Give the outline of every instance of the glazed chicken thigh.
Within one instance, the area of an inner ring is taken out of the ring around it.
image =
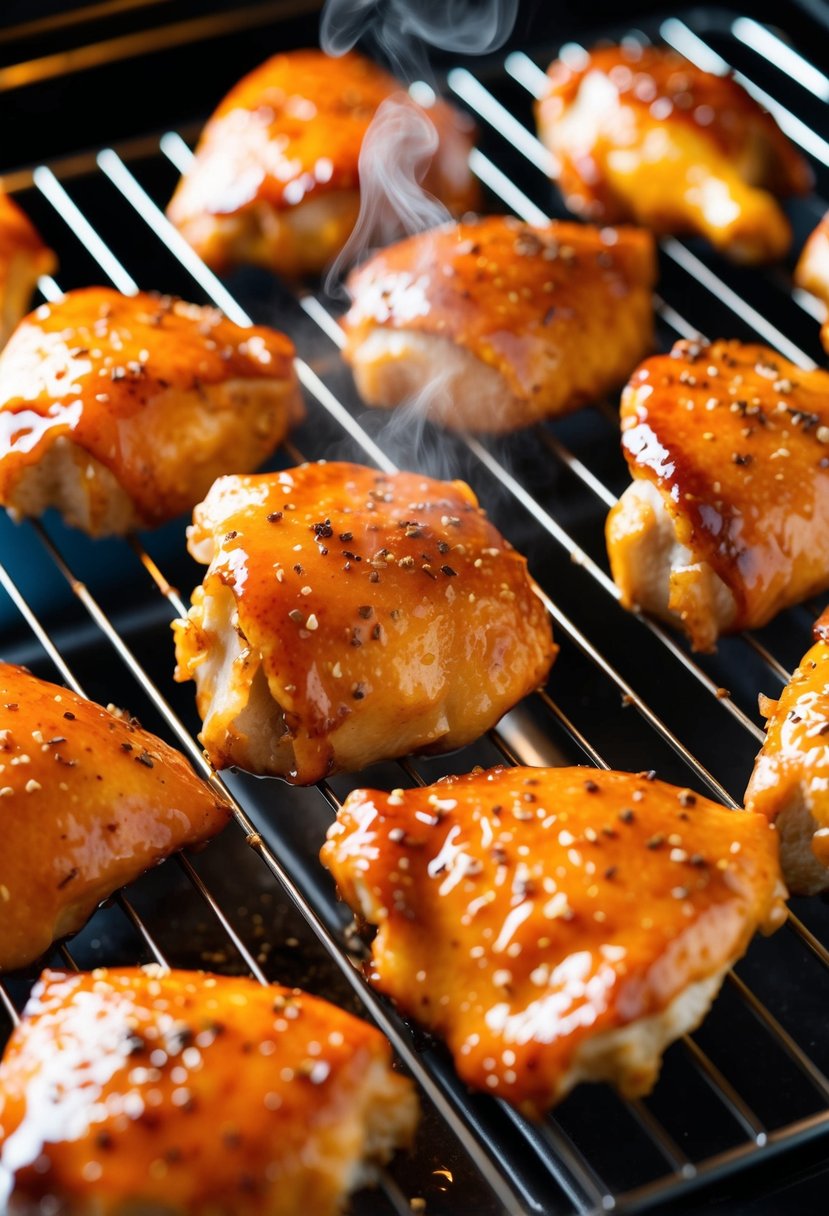
[[[233,765],[305,784],[415,750],[445,752],[475,739],[544,679],[556,653],[546,612],[535,593],[525,563],[487,520],[470,489],[461,482],[443,483],[412,473],[385,474],[358,465],[320,462],[275,474],[220,479],[196,511],[188,542],[192,555],[209,566],[202,586],[196,589],[187,619],[175,623],[178,680],[195,679],[204,746],[217,767]]]
[[[777,701],[761,696],[761,708],[766,718],[767,737],[759,754],[745,797],[746,808],[764,814],[776,827],[780,842],[781,862],[786,883],[794,894],[812,894],[829,888],[829,702],[829,610],[825,611],[814,627],[815,640]]]
[[[370,1180],[372,1168],[411,1140],[418,1109],[411,1082],[391,1072],[391,1049],[377,1030],[325,1002],[294,989],[260,985],[253,980],[147,968],[72,974],[47,971],[37,985],[0,1065],[0,1203],[9,1216],[39,1216],[48,1211],[67,1216],[125,1216],[129,1213],[174,1216],[337,1216],[349,1191]]]
[[[656,276],[653,242],[649,234],[633,229],[599,229],[568,222],[534,227],[509,217],[489,217],[424,232],[378,253],[348,278],[352,306],[343,321],[346,338],[344,356],[353,369],[357,386],[367,404],[390,408],[416,399],[418,409],[449,428],[505,432],[575,408],[619,385],[652,346],[652,289]]]
[[[341,251],[357,220],[360,204],[358,162],[363,139],[379,106],[404,88],[397,80],[370,61],[353,52],[336,59],[309,48],[276,55],[239,82],[224,99],[204,129],[192,166],[182,179],[168,208],[169,217],[208,265],[220,271],[237,263],[254,263],[288,276],[319,272]],[[474,129],[467,119],[440,99],[426,111],[438,134],[438,149],[421,185],[456,215],[475,208],[480,196],[467,162]]]
[[[21,967],[40,957],[53,942],[79,929],[101,901],[179,848],[203,842],[224,828],[230,811],[197,776],[179,753],[140,727],[127,715],[104,709],[66,689],[37,678],[21,667],[0,663],[0,818],[3,844],[0,850],[0,972]]]
[[[569,207],[589,219],[610,222],[636,221],[661,233],[698,233],[736,261],[754,263],[782,257],[791,242],[790,226],[775,197],[805,192],[811,184],[811,171],[768,114],[732,78],[705,73],[674,52],[663,47],[627,45],[599,48],[575,61],[556,60],[548,71],[548,90],[536,106],[540,135],[559,162],[558,181]]]
[[[193,506],[222,472],[255,468],[273,451],[303,410],[292,363],[294,347],[284,335],[263,327],[240,328],[213,309],[141,292],[129,298],[107,288],[88,288],[69,293],[61,302],[41,306],[21,323],[0,358],[0,502],[17,516],[41,514],[48,506],[57,506],[68,522],[96,536],[158,525]]]
[[[0,189],[0,348],[5,345],[15,327],[29,307],[30,300],[39,278],[54,271],[58,262],[53,252],[47,248],[26,215],[9,196]]]
[[[774,929],[784,917],[775,835],[763,816],[729,811],[703,798],[652,779],[652,775],[563,769],[498,768],[403,791],[356,790],[340,810],[321,855],[347,903],[378,931],[372,943],[371,980],[407,1013],[446,1038],[462,1080],[538,1116],[582,1080],[610,1080],[627,1096],[646,1093],[657,1079],[663,1048],[701,1021],[730,966],[743,954],[756,928]]]
[[[730,341],[706,343],[681,341],[667,354],[650,358],[634,373],[622,397],[622,442],[633,480],[607,519],[607,539],[611,568],[625,607],[644,609],[683,627],[698,650],[711,650],[720,634],[765,625],[778,611],[829,587],[829,372],[803,370],[766,347]]]

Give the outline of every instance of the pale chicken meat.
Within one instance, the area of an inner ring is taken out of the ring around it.
[[[761,708],[766,718],[766,739],[759,754],[745,796],[746,808],[764,815],[777,827],[784,878],[794,894],[813,894],[829,888],[829,610],[825,611],[814,627],[815,639],[777,701],[761,696]]]
[[[109,288],[88,288],[69,293],[60,302],[42,305],[20,324],[0,357],[0,501],[15,516],[40,515],[49,507],[57,507],[69,523],[95,536],[124,533],[132,529],[156,526],[193,507],[220,473],[256,468],[274,449],[304,412],[293,366],[294,347],[284,335],[263,327],[240,328],[216,310],[142,292],[128,298]]]
[[[321,271],[340,252],[355,225],[360,211],[359,159],[363,140],[380,105],[404,89],[398,80],[354,51],[336,59],[312,48],[278,54],[250,73],[229,92],[208,122],[197,147],[193,164],[185,173],[168,207],[169,217],[202,258],[219,272],[238,263],[253,263],[291,277]],[[438,147],[421,185],[456,215],[477,207],[480,194],[467,162],[473,135],[472,123],[447,103],[439,100],[424,113],[435,127]],[[391,147],[387,154],[393,158],[399,149]]]
[[[794,277],[797,285],[812,293],[829,308],[829,215],[827,213],[811,234],[804,247],[796,267]],[[824,347],[829,351],[829,314],[821,328],[821,339]]]
[[[785,916],[775,833],[762,815],[734,812],[645,775],[581,769],[494,768],[404,791],[357,790],[348,796],[320,854],[348,905],[376,930],[369,967],[370,980],[403,1010],[446,1039],[461,1079],[538,1117],[581,1081],[610,1081],[627,1097],[645,1093],[655,1084],[665,1046],[700,1023],[731,965],[744,953],[755,930],[776,928]]]
[[[328,1003],[299,991],[237,978],[152,968],[68,974],[47,970],[40,979],[0,1064],[0,1203],[9,1216],[124,1216],[128,1213],[176,1216],[338,1216],[349,1192],[371,1180],[374,1168],[411,1140],[418,1114],[412,1083],[392,1071],[390,1046],[377,1030]]]
[[[4,346],[15,327],[29,307],[32,294],[40,277],[53,272],[58,264],[55,255],[44,243],[26,215],[6,193],[0,190],[0,347]]]
[[[103,900],[178,849],[202,843],[219,832],[229,820],[229,809],[195,774],[182,755],[145,730],[125,713],[104,709],[66,689],[39,679],[17,665],[0,664],[0,812],[4,842],[0,854],[0,972],[20,968],[41,956],[53,942],[78,930]]]
[[[777,612],[829,587],[829,372],[803,370],[766,347],[730,341],[680,342],[667,354],[650,358],[634,373],[622,397],[622,443],[633,481],[608,516],[607,540],[611,569],[625,606],[650,612],[684,629],[696,650],[711,650],[720,634],[764,626]]]
[[[528,574],[526,563],[486,518],[464,482],[441,482],[413,473],[385,474],[359,465],[320,462],[273,474],[222,478],[197,510],[187,539],[192,556],[209,566],[186,618],[175,623],[177,680],[195,679],[204,746],[217,768],[231,765],[305,784],[413,751],[447,752],[480,736],[520,699],[543,682],[556,652],[548,617]]]
[[[359,393],[369,405],[389,408],[411,402],[419,412],[452,429],[506,432],[574,409],[618,387],[652,346],[652,289],[656,274],[652,237],[636,229],[602,229],[566,222],[534,227],[510,217],[486,217],[422,233],[378,253],[351,275],[348,282],[352,303],[344,319],[344,356],[352,367]]]
[[[734,261],[754,263],[782,257],[790,246],[791,229],[777,198],[805,192],[812,182],[809,167],[764,109],[731,77],[704,72],[670,49],[626,43],[555,61],[549,68],[547,90],[536,105],[540,136],[557,160],[557,180],[569,208],[589,219],[613,223],[633,220],[660,233],[699,233]]]

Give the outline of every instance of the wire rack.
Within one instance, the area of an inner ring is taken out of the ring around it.
[[[354,1211],[377,1212],[435,1212],[582,1214],[663,1206],[739,1171],[749,1181],[761,1163],[829,1132],[829,1054],[818,1009],[829,984],[829,926],[822,902],[801,902],[777,937],[754,945],[701,1029],[668,1051],[662,1080],[649,1100],[624,1102],[603,1086],[580,1089],[546,1120],[533,1125],[493,1097],[470,1095],[456,1079],[444,1049],[407,1023],[366,984],[360,969],[361,947],[315,858],[325,827],[356,779],[336,778],[305,791],[239,774],[217,777],[195,739],[191,695],[172,685],[167,621],[187,610],[172,581],[201,577],[184,555],[181,523],[157,536],[118,542],[118,561],[130,563],[114,594],[105,574],[115,543],[77,541],[52,519],[0,530],[0,581],[30,633],[5,653],[102,700],[141,702],[152,725],[177,743],[207,780],[231,799],[237,827],[192,858],[180,856],[122,893],[55,957],[67,966],[143,961],[248,972],[258,979],[299,982],[365,1013],[386,1033],[425,1097],[425,1127],[416,1157],[382,1174],[379,1191],[358,1195]],[[478,763],[576,763],[649,770],[737,806],[762,734],[756,710],[757,692],[775,693],[808,644],[817,603],[790,610],[763,633],[724,640],[716,656],[696,656],[662,624],[622,612],[603,552],[602,520],[628,479],[619,452],[617,412],[610,402],[498,443],[399,428],[394,420],[362,410],[339,356],[335,305],[320,293],[294,293],[268,276],[247,270],[220,281],[165,219],[163,209],[178,174],[191,162],[190,131],[169,133],[15,175],[13,183],[68,270],[40,282],[43,297],[104,278],[125,293],[152,287],[215,303],[234,321],[274,323],[294,336],[310,417],[277,458],[283,467],[306,458],[351,457],[391,472],[399,461],[428,473],[467,477],[501,530],[527,554],[563,648],[547,689],[531,697],[476,746],[449,758],[403,761],[360,775],[359,783],[419,784]],[[763,340],[802,367],[816,366],[820,307],[779,268],[748,272],[729,267],[703,246],[670,238],[661,241],[662,278],[656,303],[660,344],[703,332]],[[781,36],[748,17],[714,8],[611,34],[662,39],[709,71],[731,68],[812,160],[819,188],[829,185],[829,144],[817,133],[818,107],[829,99],[829,77]],[[446,74],[446,90],[477,116],[482,133],[470,165],[490,194],[491,210],[506,209],[533,223],[565,212],[548,179],[551,158],[532,133],[531,102],[543,83],[542,69],[560,48],[549,46],[534,59],[520,52],[473,69],[459,64]],[[67,584],[76,600],[70,628],[43,607],[40,580]],[[0,1016],[10,1029],[31,984],[24,975],[0,983]],[[792,205],[798,245],[826,208],[815,196]]]

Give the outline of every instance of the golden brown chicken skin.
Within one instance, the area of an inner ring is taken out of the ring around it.
[[[825,611],[814,627],[815,640],[777,701],[761,696],[761,708],[766,719],[766,739],[759,754],[745,796],[746,808],[766,816],[777,827],[784,878],[794,894],[813,894],[829,888],[829,610]]]
[[[288,276],[320,272],[342,248],[356,223],[360,204],[358,162],[362,141],[380,104],[403,89],[401,83],[370,61],[353,52],[336,59],[309,48],[276,55],[249,74],[229,92],[207,124],[196,151],[195,164],[186,172],[169,206],[169,217],[207,263],[219,271],[237,263],[254,263]],[[455,215],[476,207],[480,194],[467,163],[473,134],[472,125],[457,111],[439,99],[426,113],[436,129],[440,143],[422,185]]]
[[[14,328],[28,309],[30,300],[39,278],[54,271],[57,261],[53,252],[45,246],[36,230],[26,215],[9,196],[0,189],[0,347],[4,346]]]
[[[69,293],[61,302],[41,306],[21,323],[0,358],[0,502],[17,515],[40,515],[49,505],[59,507],[67,521],[95,536],[158,525],[193,507],[221,472],[254,468],[271,453],[303,411],[292,363],[294,347],[284,335],[263,327],[240,328],[215,310],[141,292],[129,298],[107,288],[88,288]]]
[[[390,1047],[377,1030],[325,1002],[293,989],[258,985],[254,980],[148,968],[95,971],[84,975],[45,971],[0,1064],[0,1201],[11,1216],[36,1216],[48,1210],[68,1216],[119,1216],[134,1212],[182,1216],[337,1216],[347,1193],[370,1177],[370,1167],[410,1140],[418,1112],[411,1082],[392,1073]]]
[[[53,942],[79,929],[103,899],[181,847],[197,844],[218,833],[227,822],[229,810],[194,773],[182,756],[123,714],[104,709],[66,689],[36,678],[23,668],[0,663],[0,820],[4,845],[0,851],[0,971],[17,969],[39,958]]]
[[[829,587],[829,372],[804,371],[768,348],[726,340],[707,344],[680,341],[669,354],[652,357],[638,369],[622,394],[623,450],[634,481],[608,516],[607,539],[611,567],[625,607],[640,607],[682,627],[698,650],[711,650],[720,634],[762,626],[784,608]]]
[[[789,224],[775,197],[806,192],[812,183],[809,167],[771,118],[732,78],[703,72],[670,49],[627,45],[596,49],[575,67],[559,59],[549,68],[547,93],[536,105],[540,136],[559,161],[558,181],[569,207],[587,218],[612,222],[635,221],[662,233],[698,233],[734,260],[751,264],[781,257],[792,240]]]
[[[547,615],[533,588],[525,561],[487,520],[471,490],[462,482],[439,482],[414,473],[385,474],[358,465],[320,462],[273,474],[220,479],[196,511],[188,542],[193,557],[209,566],[186,619],[175,624],[177,680],[195,679],[198,708],[205,726],[200,737],[216,767],[234,765],[308,785],[336,771],[350,771],[412,751],[446,752],[477,738],[545,678],[556,652]]]
[[[344,356],[352,366],[359,391],[369,405],[391,407],[417,398],[419,408],[449,428],[497,432],[509,431],[573,409],[619,385],[652,346],[652,289],[656,274],[652,237],[636,229],[602,229],[565,222],[534,227],[510,217],[490,217],[428,231],[381,251],[348,278],[352,305],[343,322],[346,338]]]
[[[610,1080],[628,1097],[648,1091],[657,1079],[663,1047],[699,1023],[731,965],[743,954],[756,928],[774,928],[784,918],[775,834],[762,816],[728,811],[706,799],[640,775],[582,769],[495,768],[405,791],[358,790],[350,794],[320,854],[348,904],[378,930],[372,946],[371,980],[404,1010],[446,1038],[462,1080],[538,1116],[582,1080]]]
[[[806,243],[796,267],[794,277],[797,285],[812,293],[829,307],[829,213],[827,213],[812,233]],[[821,339],[825,348],[829,351],[829,316],[821,328]]]

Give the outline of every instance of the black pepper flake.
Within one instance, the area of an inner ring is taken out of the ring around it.
[[[267,521],[271,523],[275,523],[280,521],[283,517],[283,511],[272,511],[267,516]]]
[[[225,534],[224,541],[230,541],[234,539],[238,536],[238,532],[235,530],[231,530]]]
[[[604,877],[608,880],[612,880],[616,875],[619,869],[615,866],[609,866],[604,872]]]
[[[17,712],[19,709],[19,704],[15,703],[5,703],[5,709],[11,712]],[[75,716],[66,714],[63,716]]]
[[[64,711],[63,717],[68,720],[75,720],[75,714],[70,711]]]
[[[683,807],[691,807],[696,805],[697,799],[695,795],[691,792],[685,790],[680,792],[678,799],[680,803]]]
[[[614,839],[618,837],[618,832],[614,828],[607,826],[603,826],[601,830],[602,834],[603,835],[609,838]]]
[[[618,819],[625,824],[629,824],[634,822],[635,816],[632,809],[626,808],[619,812]]]
[[[317,538],[327,539],[333,536],[333,530],[330,519],[327,519],[322,522],[312,525],[312,530]]]
[[[443,574],[448,577],[453,577],[457,576],[457,572],[451,567],[447,565],[442,565],[440,569]]]
[[[136,762],[140,763],[146,767],[151,768],[155,767],[153,759],[146,750],[135,757]]]
[[[78,873],[78,869],[73,866],[58,884],[57,889],[61,890],[77,877]]]
[[[659,848],[664,844],[665,838],[663,834],[657,833],[649,838],[646,844],[647,849],[655,850]]]
[[[373,583],[379,583],[380,579],[379,573],[376,571],[371,571],[369,576],[369,580]]]
[[[366,692],[365,686],[361,683],[357,683],[352,689],[352,695],[353,699],[358,700],[364,699]]]
[[[362,605],[358,607],[358,615],[363,619],[368,619],[372,616],[373,608],[369,605]]]
[[[120,746],[123,751],[127,752],[131,752],[133,749],[133,744],[127,741],[123,741]]]
[[[296,563],[293,567],[294,572],[301,576],[304,573],[302,565],[300,563]]]
[[[734,452],[731,457],[733,464],[740,466],[745,466],[751,463],[753,458],[751,454],[742,454]]]
[[[339,533],[339,540],[344,543],[350,542],[353,538],[353,533],[349,531]]]
[[[707,866],[707,862],[704,856],[698,853],[694,853],[689,859],[690,864],[695,867],[700,868]]]
[[[599,792],[600,788],[598,784],[591,779],[589,779],[584,781],[584,788],[586,792],[591,793],[595,793]]]
[[[437,547],[440,554],[444,555],[451,550],[451,546],[448,542],[441,540],[437,541]]]
[[[371,632],[371,636],[373,640],[380,640],[382,636],[382,632],[380,624],[376,623],[373,627]]]
[[[302,626],[305,622],[304,614],[298,609],[292,609],[288,614],[290,620],[294,623]]]
[[[351,632],[350,645],[353,647],[360,647],[362,644],[360,633],[358,628],[354,628]]]

